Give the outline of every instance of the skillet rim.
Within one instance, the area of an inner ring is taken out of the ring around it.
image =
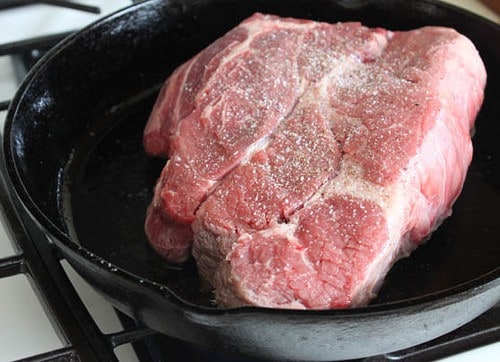
[[[457,300],[461,300],[464,294],[475,292],[479,293],[483,288],[494,287],[500,284],[500,266],[480,276],[449,288],[411,298],[348,309],[302,310],[247,306],[230,308],[208,307],[195,304],[184,299],[166,286],[142,277],[123,268],[113,264],[72,240],[70,236],[58,227],[42,210],[34,201],[22,178],[14,156],[15,142],[12,135],[12,128],[20,109],[20,104],[25,95],[29,91],[31,84],[50,62],[69,46],[78,42],[81,37],[105,23],[111,22],[141,7],[156,3],[163,2],[160,0],[150,0],[126,6],[88,25],[65,38],[47,52],[31,69],[21,83],[10,104],[5,121],[4,132],[2,137],[3,159],[5,163],[7,172],[7,180],[24,209],[36,223],[40,227],[51,235],[56,245],[60,243],[99,268],[105,270],[112,270],[115,275],[154,291],[168,303],[173,302],[184,310],[200,315],[212,316],[217,315],[242,315],[259,313],[279,315],[288,315],[330,317],[361,317],[368,314],[374,314],[398,313],[408,309],[433,307],[451,304]],[[430,4],[441,7],[453,12],[457,12],[491,28],[493,32],[500,34],[500,25],[457,6],[435,0],[412,0],[417,2]]]

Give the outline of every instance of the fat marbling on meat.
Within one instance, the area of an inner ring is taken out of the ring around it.
[[[331,24],[259,14],[255,14],[178,68],[166,82],[159,95],[144,132],[144,147],[149,154],[169,157],[156,185],[154,198],[147,212],[145,230],[153,248],[170,262],[184,262],[192,253],[201,276],[213,286],[217,303],[222,306],[254,305],[277,308],[340,308],[362,306],[371,301],[393,262],[414,250],[451,212],[452,205],[460,193],[472,155],[471,130],[482,102],[486,76],[483,64],[471,41],[451,28],[426,27],[409,31],[391,31],[379,28],[371,29],[354,22]]]

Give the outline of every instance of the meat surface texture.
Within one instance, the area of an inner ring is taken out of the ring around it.
[[[486,76],[483,64],[472,42],[452,29],[436,26],[401,32],[367,28],[358,23],[332,24],[255,14],[177,69],[164,84],[144,132],[144,146],[149,154],[169,157],[156,186],[154,198],[147,212],[145,230],[153,248],[171,262],[183,262],[193,253],[200,275],[213,286],[217,303],[221,306],[255,305],[276,308],[341,308],[363,306],[373,298],[389,269],[397,259],[409,255],[451,212],[452,205],[460,193],[472,155],[471,129],[482,102]]]

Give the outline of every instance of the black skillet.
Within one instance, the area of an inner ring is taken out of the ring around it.
[[[199,0],[195,1],[151,1],[133,6],[96,23],[62,42],[37,64],[24,81],[10,107],[4,137],[4,151],[9,178],[27,213],[58,247],[74,268],[119,309],[151,328],[190,342],[260,357],[280,359],[325,360],[356,358],[402,349],[434,338],[458,328],[500,301],[500,224],[497,212],[500,203],[499,148],[500,92],[500,31],[497,25],[455,8],[432,1],[375,1]],[[256,308],[219,309],[211,304],[211,294],[201,288],[192,261],[182,266],[169,265],[154,254],[147,244],[143,230],[144,211],[152,196],[152,187],[165,161],[146,157],[141,146],[141,133],[159,87],[174,68],[255,11],[331,22],[357,20],[367,25],[398,29],[408,29],[429,24],[451,26],[470,37],[481,53],[489,74],[485,103],[477,121],[474,158],[464,190],[457,203],[452,217],[445,222],[428,243],[393,268],[377,299],[367,308],[325,311],[299,311]]]

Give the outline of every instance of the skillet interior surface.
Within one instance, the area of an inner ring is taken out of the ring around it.
[[[193,262],[181,266],[170,265],[158,257],[147,244],[143,229],[145,210],[152,197],[152,189],[165,161],[145,156],[141,143],[142,131],[160,86],[172,70],[255,11],[331,22],[354,20],[369,26],[379,26],[395,30],[402,30],[428,25],[450,26],[469,36],[479,50],[488,70],[488,83],[485,102],[478,118],[474,140],[475,154],[464,189],[455,206],[453,215],[433,235],[431,239],[408,258],[397,263],[389,274],[378,298],[371,303],[375,308],[405,301],[418,305],[419,298],[440,297],[443,291],[456,290],[463,292],[481,283],[482,277],[489,281],[499,276],[500,247],[498,243],[500,231],[496,209],[500,203],[499,148],[496,143],[500,135],[499,117],[500,73],[497,68],[500,51],[495,44],[500,34],[498,26],[452,8],[429,1],[274,1],[200,0],[187,3],[182,1],[153,1],[118,14],[87,29],[66,41],[42,60],[24,82],[14,101],[8,117],[5,135],[5,153],[11,179],[23,202],[39,223],[67,245],[76,242],[111,266],[165,286],[191,305],[213,308],[210,292],[202,290]]]

